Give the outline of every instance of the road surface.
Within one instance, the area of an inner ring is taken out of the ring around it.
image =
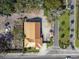
[[[66,56],[51,56],[53,55],[49,56],[45,55],[47,56],[26,56],[14,57],[10,56],[4,57],[0,57],[0,59],[65,59]],[[72,56],[71,55],[72,59],[79,59],[79,56]]]
[[[70,37],[70,42],[72,42],[74,46],[75,35],[75,0],[70,0],[70,32],[70,36],[72,34],[74,36]],[[71,29],[74,29],[73,32]],[[73,4],[73,7],[71,7],[72,6]],[[70,47],[71,49],[71,44]],[[73,21],[73,22],[72,23],[72,21]]]

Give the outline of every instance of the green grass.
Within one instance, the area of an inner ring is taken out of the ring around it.
[[[76,39],[75,41],[75,45],[78,49],[79,47],[79,39]]]
[[[65,11],[60,17],[59,15],[59,44],[60,48],[67,48],[69,45],[69,11]]]
[[[77,48],[79,48],[79,36],[78,38],[79,33],[79,29],[78,25],[79,25],[78,23],[79,19],[78,20],[79,16],[79,12],[78,14],[79,10],[78,12],[78,6],[77,8],[76,11],[77,9],[76,16],[75,28],[76,32],[75,30],[76,35],[75,44],[76,49]]]

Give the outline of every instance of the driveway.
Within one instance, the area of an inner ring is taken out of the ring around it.
[[[56,18],[54,25],[54,48],[59,48],[59,37],[58,39],[59,35],[59,24],[57,19]]]

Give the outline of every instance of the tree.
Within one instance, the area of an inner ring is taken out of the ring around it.
[[[7,15],[13,12],[14,12],[14,3],[16,3],[16,0],[0,0],[0,13]]]
[[[53,9],[59,8],[61,5],[62,4],[60,0],[44,0],[44,6],[45,8],[50,10]]]
[[[62,5],[62,2],[59,0],[44,0],[44,5],[43,6],[45,10],[47,10],[47,12],[47,13],[52,16],[49,17],[53,17],[52,18],[48,20],[48,21],[52,23],[53,20],[54,22],[56,18],[52,12],[52,10],[54,10],[58,8]],[[45,11],[45,12],[46,12],[46,11]]]
[[[42,5],[42,0],[17,0],[17,4],[16,2],[15,7],[16,11],[20,12],[24,11],[23,12],[26,10],[28,10],[32,8],[39,8],[40,6],[41,3]]]
[[[51,25],[51,29],[52,29],[53,21],[56,21],[54,20],[58,19],[58,17],[57,13],[56,13],[58,8],[61,7],[62,3],[60,0],[44,0],[44,6],[43,6],[46,11],[44,12],[48,11],[46,12],[51,16],[47,18],[49,19],[48,20]],[[50,20],[50,18],[51,18],[51,19]]]

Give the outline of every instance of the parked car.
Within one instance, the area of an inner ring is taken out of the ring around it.
[[[74,20],[71,20],[72,25],[74,22]]]
[[[74,30],[75,29],[71,29],[72,33]]]
[[[6,21],[5,26],[7,26],[11,23],[7,22]]]
[[[73,34],[70,34],[70,38],[74,37],[73,36]]]
[[[76,49],[75,48],[72,42],[70,42],[70,44],[72,48],[72,49]]]
[[[66,58],[64,59],[72,59],[71,56],[66,56]]]
[[[71,9],[74,9],[74,5],[71,5]]]

